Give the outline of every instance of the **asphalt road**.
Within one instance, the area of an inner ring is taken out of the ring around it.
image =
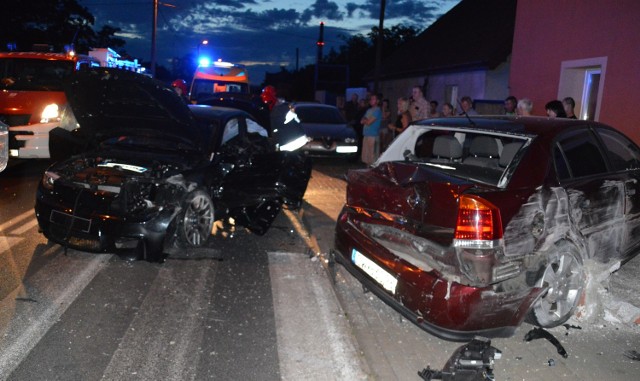
[[[360,286],[343,268],[337,267],[334,281],[326,274],[326,257],[332,245],[336,216],[344,200],[344,172],[355,165],[344,162],[316,161],[302,213],[281,213],[271,230],[262,237],[242,231],[218,231],[203,250],[173,253],[167,263],[128,262],[108,254],[98,255],[68,250],[48,243],[38,232],[32,210],[35,185],[46,162],[11,167],[0,176],[0,371],[0,380],[364,380],[419,380],[417,372],[428,366],[439,370],[461,344],[443,341],[417,328]],[[640,372],[640,362],[625,356],[631,351],[640,351],[640,331],[635,327],[598,322],[571,329],[560,327],[550,332],[565,346],[569,356],[563,359],[552,344],[544,339],[524,342],[524,335],[534,327],[524,324],[512,338],[492,340],[492,344],[502,351],[502,358],[495,360],[496,380],[635,380]],[[626,275],[628,290],[636,290],[633,273]]]
[[[38,233],[33,208],[35,187],[46,162],[33,162],[12,167],[0,177],[0,280],[0,380],[196,380],[365,379],[364,373],[345,319],[320,261],[309,252],[305,233],[290,212],[281,214],[266,235],[256,236],[242,229],[218,229],[205,248],[173,253],[165,263],[129,262],[110,254],[93,254],[64,249],[48,242]]]

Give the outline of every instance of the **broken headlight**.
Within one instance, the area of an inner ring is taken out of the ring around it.
[[[56,172],[50,171],[45,171],[41,180],[41,183],[44,189],[52,190],[54,186],[55,181],[57,181],[60,177]]]

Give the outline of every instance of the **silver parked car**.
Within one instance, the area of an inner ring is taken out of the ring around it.
[[[315,103],[297,102],[290,105],[291,108],[297,116],[300,124],[303,128],[308,140],[306,145],[301,150],[312,156],[337,156],[351,158],[357,158],[358,152],[358,139],[355,130],[349,126],[337,107],[325,104]]]

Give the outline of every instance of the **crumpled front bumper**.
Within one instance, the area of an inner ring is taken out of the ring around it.
[[[140,259],[155,261],[162,259],[164,246],[168,228],[176,213],[175,208],[165,208],[142,219],[125,218],[98,212],[72,214],[68,207],[58,203],[52,197],[39,193],[36,198],[35,210],[40,229],[48,239],[63,246],[79,250],[94,252],[109,252],[129,255],[133,253]]]

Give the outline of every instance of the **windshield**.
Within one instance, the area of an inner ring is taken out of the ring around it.
[[[73,61],[13,58],[2,58],[0,61],[0,89],[31,91],[62,91],[62,81],[73,73],[75,65]]]
[[[420,164],[459,178],[500,187],[506,186],[509,177],[530,141],[531,137],[514,135],[489,131],[472,131],[460,129],[432,128],[413,126],[398,137],[381,157],[378,162],[403,160]]]
[[[296,106],[295,111],[297,115],[301,122],[306,123],[333,124],[345,124],[345,122],[338,110],[330,107],[313,107],[303,106],[305,107]]]

